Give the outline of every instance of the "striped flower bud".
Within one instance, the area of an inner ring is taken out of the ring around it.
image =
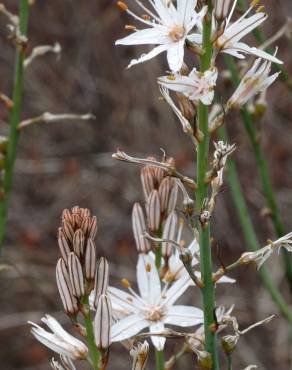
[[[68,241],[72,242],[73,240],[74,235],[74,231],[72,226],[71,223],[68,222],[64,220],[62,222],[62,227],[64,234],[66,237]]]
[[[136,347],[133,347],[130,352],[130,354],[133,358],[132,370],[143,370],[145,369],[149,353],[149,345],[147,341],[144,341],[142,345],[142,343],[138,343]]]
[[[158,192],[160,201],[161,211],[162,212],[164,212],[167,208],[169,196],[169,194],[171,187],[172,177],[171,179],[168,175],[167,177],[163,179],[159,187]]]
[[[221,22],[222,21],[226,18],[229,10],[230,2],[232,0],[215,0],[215,2],[214,11],[216,20]]]
[[[75,231],[73,239],[73,247],[75,254],[79,257],[81,257],[83,255],[84,249],[85,237],[83,231],[80,229],[79,229]]]
[[[74,296],[79,299],[83,297],[84,295],[84,281],[81,263],[75,253],[71,252],[69,255],[68,260],[68,265],[69,275],[72,287],[72,291]]]
[[[176,205],[177,201],[178,191],[178,186],[175,180],[173,179],[172,179],[173,181],[169,196],[167,207],[167,213],[169,214],[174,210],[175,210]]]
[[[170,213],[165,222],[162,238],[167,240],[174,241],[176,240],[176,236],[178,219],[176,213],[173,211],[174,212]],[[166,242],[162,243],[162,255],[167,258],[171,256],[173,251],[173,243],[169,242]]]
[[[142,168],[140,178],[141,176],[141,180],[144,196],[145,200],[147,200],[151,192],[154,188],[154,180],[151,168],[149,166],[145,166],[147,167]]]
[[[157,189],[163,179],[165,175],[165,171],[161,168],[157,167],[154,167],[153,170],[153,175],[155,183],[155,186]]]
[[[90,237],[87,242],[86,250],[85,255],[85,278],[89,281],[90,281],[94,280],[96,271],[96,267],[97,263],[96,258],[96,248],[94,242]]]
[[[72,224],[75,229],[79,229],[81,226],[82,219],[80,215],[76,213],[73,213],[72,216]]]
[[[143,211],[141,206],[139,203],[135,203],[133,207],[132,216],[132,226],[137,249],[138,253],[147,253],[151,248],[149,240],[146,239],[143,235],[143,234],[146,230],[146,225]]]
[[[107,260],[103,257],[102,256],[98,262],[95,280],[94,293],[94,306],[97,307],[99,296],[106,293],[108,287],[109,273],[109,268]]]
[[[68,257],[69,253],[71,252],[70,247],[64,234],[62,228],[59,228],[58,231],[58,243],[59,247],[62,257],[66,263],[67,265]]]
[[[94,321],[94,330],[95,344],[99,350],[104,351],[108,349],[111,343],[110,334],[112,318],[112,309],[110,299],[106,294],[100,295],[97,303],[97,307],[95,316]]]
[[[149,229],[152,231],[156,231],[159,229],[160,223],[160,217],[161,213],[160,208],[160,202],[158,192],[157,190],[152,190],[152,191],[149,196],[147,202],[146,211],[147,209],[148,223]]]
[[[68,209],[64,209],[62,213],[61,219],[64,220],[69,223],[72,223],[72,219],[70,211]]]
[[[84,234],[85,235],[86,235],[87,237],[90,226],[91,222],[91,218],[88,216],[84,216],[86,217],[83,217],[81,225],[80,229],[81,228]]]
[[[56,268],[56,276],[57,284],[59,292],[64,308],[65,312],[70,315],[75,315],[78,311],[78,307],[76,298],[73,295],[73,291],[70,279],[64,260],[61,257],[58,261]]]
[[[94,215],[91,219],[91,223],[89,227],[88,234],[91,239],[94,239],[96,235],[98,226],[97,225],[97,217],[95,216]]]

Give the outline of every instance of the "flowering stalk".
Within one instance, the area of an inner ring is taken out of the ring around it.
[[[18,125],[20,120],[20,116],[22,105],[24,70],[24,57],[25,45],[18,41],[16,47],[15,70],[15,75],[13,91],[13,101],[9,124],[10,130],[5,159],[5,163],[3,185],[3,189],[0,189],[0,251],[3,244],[6,228],[8,204],[12,186],[13,174],[14,167],[16,156],[17,145],[19,137]],[[29,0],[21,0],[19,4],[19,29],[20,35],[26,37],[29,17]]]
[[[253,123],[251,115],[245,107],[241,107],[241,116],[244,123],[244,126],[249,138],[252,146],[256,161],[257,168],[259,172],[262,183],[264,193],[270,213],[274,228],[278,237],[284,236],[284,228],[281,220],[279,211],[274,194],[267,164],[262,150],[259,142],[257,136]],[[231,59],[228,55],[225,60],[231,73],[234,86],[237,86],[240,82],[240,78],[235,64],[232,58]],[[292,285],[292,262],[291,258],[286,250],[283,250],[282,253],[285,266],[287,280],[289,281],[290,285]]]
[[[89,301],[87,296],[84,300],[85,306],[88,307],[87,311],[85,312],[84,313],[84,321],[86,329],[86,338],[89,351],[92,363],[93,369],[95,370],[99,370],[100,354],[97,348],[95,343],[94,336],[93,322],[89,308]]]
[[[248,249],[252,251],[257,251],[260,247],[253,225],[251,221],[248,209],[244,198],[242,189],[234,160],[230,159],[227,162],[227,175],[231,190],[231,194],[234,202],[245,240]],[[262,266],[259,272],[261,278],[266,288],[279,310],[288,321],[292,324],[292,312],[285,300],[274,283],[266,267]],[[224,127],[221,127],[218,131],[220,138],[225,141],[228,141],[228,136]]]
[[[203,285],[202,289],[203,300],[204,322],[205,341],[206,343],[205,349],[212,355],[213,361],[213,369],[219,369],[216,345],[216,335],[211,329],[214,319],[215,297],[214,283],[212,280],[212,265],[210,239],[210,226],[208,222],[203,225],[199,225],[199,233],[200,257],[201,270]],[[208,185],[205,180],[208,168],[208,160],[210,136],[208,130],[208,106],[203,104],[200,100],[198,111],[198,126],[203,135],[202,140],[198,143],[197,160],[197,183],[198,187],[196,191],[197,208],[198,214],[202,210],[204,201],[208,196]],[[208,12],[203,21],[203,48],[204,52],[200,59],[200,71],[204,72],[211,67],[212,48],[212,44],[210,40],[212,23],[211,19],[212,2],[208,1]]]

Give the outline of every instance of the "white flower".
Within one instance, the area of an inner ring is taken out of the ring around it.
[[[120,341],[134,336],[142,330],[149,327],[151,333],[160,333],[164,330],[165,324],[175,325],[183,327],[193,326],[203,322],[203,312],[198,308],[180,305],[174,305],[174,302],[185,292],[189,285],[188,283],[189,275],[184,275],[169,288],[161,289],[161,285],[159,275],[152,257],[145,255],[139,255],[137,267],[137,281],[140,293],[140,296],[130,288],[128,293],[113,287],[109,287],[108,292],[112,302],[113,309],[122,313],[126,316],[113,325],[111,333],[113,342]],[[166,339],[164,337],[153,335],[151,339],[157,350],[163,350]]]
[[[177,0],[177,8],[173,5],[172,1],[164,0],[156,0],[150,1],[153,11],[145,7],[140,1],[136,0],[137,3],[147,15],[146,17],[140,17],[129,10],[126,4],[122,3],[122,8],[136,19],[150,27],[145,29],[139,30],[135,29],[134,33],[122,39],[116,41],[116,45],[158,45],[148,53],[142,55],[139,59],[135,59],[130,62],[129,67],[148,60],[167,50],[167,58],[170,69],[175,72],[179,71],[183,64],[184,52],[184,46],[187,35],[202,18],[207,11],[207,7],[203,7],[199,14],[195,10],[197,0]]]
[[[242,79],[236,90],[228,101],[227,106],[229,108],[239,108],[248,102],[252,98],[259,93],[264,91],[275,81],[279,74],[280,73],[275,73],[270,76],[269,75],[271,68],[271,62],[265,61],[262,64],[262,59],[258,58]]]
[[[292,232],[291,232],[271,243],[272,245],[278,247],[280,249],[281,247],[285,248],[288,252],[292,252]]]
[[[180,92],[191,100],[198,102],[200,100],[203,104],[208,105],[212,103],[214,96],[214,88],[216,84],[218,73],[217,69],[213,67],[203,73],[196,70],[196,68],[193,69],[188,76],[179,75],[169,76],[165,76],[158,78],[158,83],[173,91]]]
[[[248,46],[248,45],[240,41],[241,39],[256,28],[263,22],[267,19],[267,14],[262,12],[258,12],[250,17],[246,17],[254,7],[255,7],[256,3],[251,5],[248,9],[238,20],[233,23],[230,23],[230,20],[236,7],[237,0],[235,0],[231,10],[225,24],[224,31],[217,39],[214,46],[219,50],[234,56],[241,59],[245,58],[244,54],[249,54],[257,56],[276,63],[282,64],[282,61],[271,55],[257,48]],[[195,38],[198,35],[194,35]]]
[[[59,354],[67,357],[74,360],[77,359],[86,359],[88,352],[88,350],[85,344],[71,335],[63,329],[56,319],[49,315],[47,315],[41,319],[51,330],[53,332],[48,332],[38,325],[32,322],[29,322],[32,326],[31,332],[40,342],[55,352]]]

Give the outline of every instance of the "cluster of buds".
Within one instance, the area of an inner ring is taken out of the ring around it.
[[[175,210],[178,194],[178,187],[176,179],[171,177],[161,168],[155,167],[147,164],[141,171],[141,180],[145,199],[146,221],[142,207],[139,203],[135,203],[132,212],[132,222],[135,240],[138,253],[147,253],[149,250],[157,248],[155,244],[146,239],[145,234],[148,231],[167,240],[175,240],[178,219]],[[169,257],[172,252],[172,244],[167,242],[162,244],[162,256]],[[165,161],[174,166],[174,158],[170,158]],[[156,159],[148,158],[151,161]]]
[[[66,208],[62,214],[62,225],[58,231],[58,242],[62,257],[58,261],[56,270],[57,284],[64,307],[66,313],[73,316],[77,314],[82,304],[84,297],[89,295],[93,288],[96,280],[97,264],[97,255],[94,240],[97,230],[97,218],[91,215],[89,210],[77,207],[73,207],[71,212]]]

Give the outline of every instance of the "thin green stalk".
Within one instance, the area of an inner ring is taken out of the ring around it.
[[[157,246],[157,247],[155,251],[155,265],[158,271],[160,269],[162,260],[161,247],[161,245]]]
[[[89,309],[89,304],[88,297],[86,297],[85,300],[86,312],[84,312],[84,321],[86,329],[86,338],[90,356],[92,363],[93,369],[95,370],[99,370],[100,356],[100,354],[95,344],[94,338],[94,334],[93,323],[90,310]]]
[[[0,201],[0,251],[2,249],[6,229],[8,205],[12,186],[13,174],[16,156],[16,152],[19,135],[17,128],[20,120],[20,116],[22,104],[24,68],[23,64],[24,60],[24,49],[23,45],[17,45],[16,49],[15,70],[13,93],[13,105],[9,121],[10,127],[7,149],[5,156],[5,161],[3,185],[3,193],[2,198]],[[26,36],[27,34],[29,11],[29,4],[28,0],[20,0],[19,17],[19,27],[21,35]]]
[[[235,163],[231,158],[227,162],[227,174],[232,196],[243,233],[247,248],[252,251],[256,251],[261,247],[259,243],[253,226],[251,221],[246,202],[244,198],[242,189],[236,167]],[[259,274],[266,288],[279,310],[288,321],[292,325],[292,311],[287,304],[285,300],[274,283],[267,268],[263,265],[259,271]],[[229,142],[228,134],[223,126],[218,131],[219,138],[225,142]]]
[[[229,354],[227,356],[227,368],[228,370],[232,370],[232,356],[233,355]]]
[[[210,226],[208,222],[206,225],[199,225],[199,236],[201,273],[202,279],[204,285],[201,290],[202,291],[204,318],[205,346],[206,350],[212,355],[213,363],[212,370],[218,370],[219,366],[216,341],[216,335],[212,328],[214,321],[215,297],[215,289],[212,277],[212,263],[210,239]],[[208,160],[210,136],[208,130],[208,107],[200,102],[198,109],[198,125],[200,130],[203,134],[203,138],[198,146],[197,157],[197,182],[198,186],[196,193],[197,212],[199,213],[203,207],[204,201],[208,196],[208,185],[205,181],[208,168]],[[212,48],[212,44],[210,40],[211,32],[211,14],[212,6],[210,0],[209,5],[208,13],[203,22],[203,48],[204,52],[200,59],[201,64],[200,69],[202,73],[211,67]]]
[[[285,233],[276,201],[272,185],[266,160],[263,152],[261,148],[253,122],[252,116],[244,106],[241,110],[241,116],[253,150],[257,167],[261,180],[264,193],[274,227],[276,233],[278,237],[282,237]],[[287,251],[283,247],[281,253],[282,253],[285,269],[287,279],[292,287],[292,260]],[[225,59],[232,76],[232,81],[234,86],[238,85],[240,81],[240,77],[235,64],[232,58],[227,56]]]
[[[157,370],[164,370],[164,351],[161,351],[155,350],[156,369]]]

